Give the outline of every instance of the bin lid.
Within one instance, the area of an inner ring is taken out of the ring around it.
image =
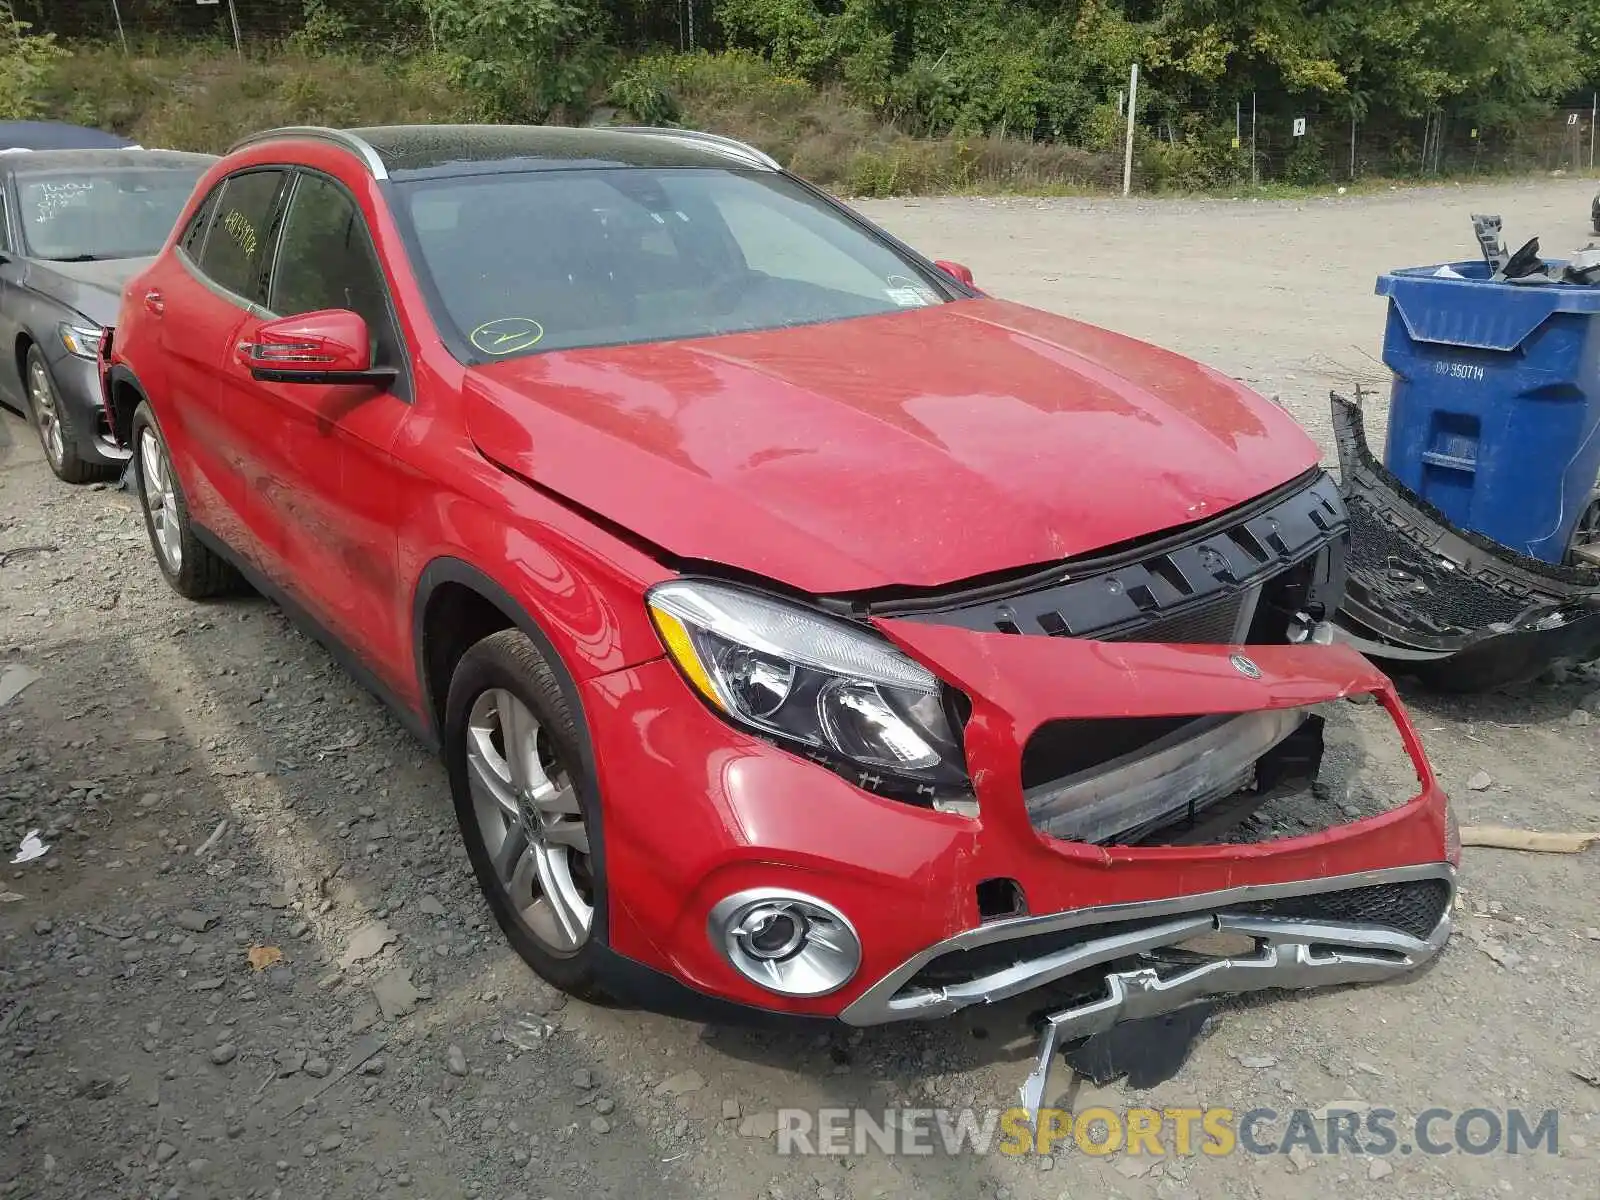
[[[1375,292],[1389,297],[1414,341],[1511,352],[1555,313],[1600,314],[1600,286],[1557,283],[1513,283],[1491,280],[1488,265],[1481,260],[1398,269],[1378,276]],[[1545,259],[1546,266],[1559,273],[1565,260]],[[1445,265],[1456,277],[1436,274]]]

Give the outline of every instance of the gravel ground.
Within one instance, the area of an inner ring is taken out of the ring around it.
[[[1460,932],[1432,970],[1399,986],[1276,998],[1219,1013],[1176,1078],[1147,1091],[1056,1076],[1059,1104],[1315,1108],[1343,1100],[1414,1114],[1429,1107],[1560,1109],[1560,1153],[1326,1158],[1229,1156],[1152,1162],[1123,1156],[780,1156],[772,1132],[777,1108],[1011,1105],[1032,1054],[1020,1007],[1004,1006],[941,1024],[803,1039],[724,1030],[567,1001],[541,985],[500,942],[458,846],[442,771],[324,655],[263,600],[187,605],[162,583],[129,496],[57,484],[21,422],[0,415],[0,672],[38,671],[39,678],[0,709],[0,1196],[13,1197],[626,1197],[815,1200],[1124,1197],[1594,1196],[1600,1137],[1600,928],[1595,902],[1600,849],[1570,856],[1467,850]],[[1471,256],[1470,211],[1503,212],[1513,244],[1537,232],[1551,254],[1584,244],[1590,186],[1570,180],[1290,204],[949,199],[864,206],[920,249],[966,262],[988,290],[1164,342],[1282,397],[1331,453],[1326,389],[1382,381],[1380,269]],[[1584,672],[1510,696],[1455,701],[1409,696],[1428,749],[1465,822],[1553,829],[1600,829],[1597,771],[1600,672]],[[50,849],[33,862],[9,862],[32,828]]]

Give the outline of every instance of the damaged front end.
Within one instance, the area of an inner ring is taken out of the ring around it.
[[[964,746],[976,800],[974,833],[958,864],[962,881],[991,901],[981,920],[914,954],[853,999],[841,1019],[859,1025],[944,1016],[971,1007],[1027,996],[1042,1028],[1039,1062],[1022,1095],[1031,1111],[1046,1100],[1049,1070],[1060,1048],[1144,1018],[1161,1017],[1242,992],[1384,981],[1412,972],[1433,958],[1448,938],[1459,844],[1448,804],[1388,678],[1353,649],[1333,644],[1321,614],[1336,607],[1343,584],[1347,521],[1332,481],[1318,472],[1238,513],[1065,570],[1051,580],[881,608],[869,615],[887,638],[970,697]]]
[[[889,621],[880,626],[905,649],[974,696],[967,734],[981,823],[969,868],[990,882],[1003,878],[1014,888],[1014,915],[994,918],[929,947],[874,984],[840,1015],[856,1025],[944,1015],[1026,995],[1043,1025],[1038,1064],[1022,1094],[1030,1111],[1042,1104],[1057,1049],[1129,1023],[1241,993],[1388,981],[1431,961],[1448,939],[1459,841],[1446,802],[1392,687],[1377,669],[1348,647],[1312,645],[1248,647],[1071,641],[1029,646],[1029,640]],[[1029,787],[1028,753],[1042,742],[1075,742],[1084,759],[1064,776]]]
[[[1395,674],[1411,675],[1439,691],[1476,692],[1528,682],[1553,667],[1600,657],[1600,563],[1589,565],[1593,551],[1573,555],[1572,565],[1559,566],[1523,555],[1471,531],[1459,527],[1394,477],[1373,455],[1366,441],[1359,390],[1355,400],[1332,394],[1332,413],[1341,467],[1341,488],[1352,531],[1346,592],[1334,619],[1341,637]]]

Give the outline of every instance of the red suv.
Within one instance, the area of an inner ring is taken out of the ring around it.
[[[1328,632],[1345,580],[1346,513],[1310,439],[1282,410],[1209,368],[1101,329],[982,295],[959,265],[932,263],[747,146],[697,133],[507,127],[280,129],[241,142],[203,178],[160,258],[129,286],[102,360],[108,418],[133,457],[159,568],[183,596],[211,596],[245,578],[304,622],[446,760],[461,830],[488,903],[519,954],[562,989],[717,1018],[758,1010],[868,1024],[933,1016],[1035,990],[1045,1047],[1226,992],[1386,979],[1427,961],[1447,939],[1458,851],[1448,807],[1388,680]]]

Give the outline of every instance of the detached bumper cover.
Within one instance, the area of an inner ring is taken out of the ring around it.
[[[1445,516],[1399,482],[1372,454],[1365,438],[1360,402],[1334,394],[1331,401],[1341,467],[1341,486],[1353,533],[1345,596],[1334,620],[1346,641],[1400,673],[1412,674],[1445,691],[1478,691],[1532,680],[1552,666],[1600,656],[1600,570],[1556,566],[1527,557],[1449,522]]]

